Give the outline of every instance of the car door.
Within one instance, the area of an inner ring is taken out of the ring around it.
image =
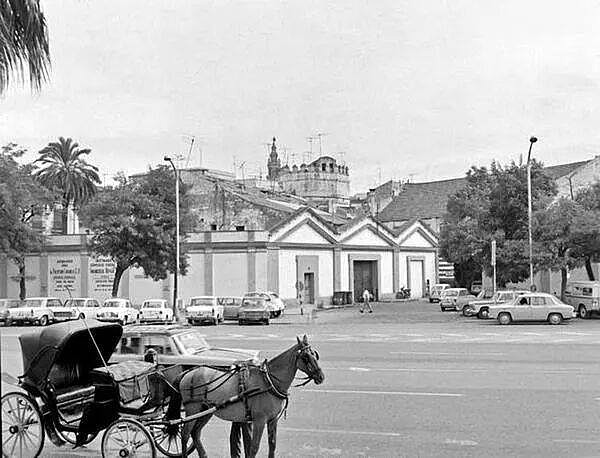
[[[529,296],[525,296],[518,299],[512,308],[511,313],[514,320],[519,321],[526,321],[531,320],[531,302]]]

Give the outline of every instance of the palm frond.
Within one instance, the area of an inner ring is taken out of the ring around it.
[[[48,32],[45,16],[41,10],[38,0],[0,0],[0,94],[5,91],[12,79],[16,78],[19,82],[23,83],[27,74],[29,76],[30,84],[33,89],[38,91],[49,76],[50,58]]]

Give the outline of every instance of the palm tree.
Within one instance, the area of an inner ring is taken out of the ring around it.
[[[42,83],[48,79],[50,60],[48,33],[45,17],[41,10],[38,0],[0,0],[0,95],[6,90],[10,82],[14,78],[22,82],[28,74],[32,89],[39,90]]]
[[[48,188],[57,190],[60,196],[63,209],[62,218],[63,233],[67,235],[67,215],[69,206],[79,207],[96,194],[96,184],[100,183],[98,168],[86,162],[82,156],[91,153],[90,149],[79,148],[79,145],[70,138],[60,137],[58,142],[51,142],[39,152],[40,156],[35,162],[42,164],[43,168],[34,173],[41,184]]]

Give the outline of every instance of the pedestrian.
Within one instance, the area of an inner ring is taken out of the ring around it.
[[[230,434],[230,452],[231,458],[242,458],[242,438],[243,440],[244,456],[249,456],[252,437],[252,423],[248,422],[232,422]]]
[[[300,308],[301,315],[304,315],[303,301],[302,292],[303,291],[299,290],[298,289],[297,298]]]
[[[359,309],[360,313],[364,313],[363,312],[366,307],[370,313],[372,313],[372,309],[370,304],[371,294],[367,288],[366,287],[362,294],[363,301],[362,304]]]

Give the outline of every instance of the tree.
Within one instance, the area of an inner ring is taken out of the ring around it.
[[[26,295],[26,285],[25,258],[26,254],[39,250],[44,240],[42,233],[34,229],[31,224],[34,217],[42,215],[45,207],[51,203],[53,197],[49,191],[38,184],[32,175],[33,165],[21,165],[17,160],[26,152],[13,144],[9,144],[1,148],[0,155],[0,251],[4,252],[17,266],[19,272],[20,298],[24,299]]]
[[[131,266],[143,268],[144,274],[156,281],[166,278],[168,273],[175,270],[176,227],[175,214],[174,177],[168,168],[162,167],[151,170],[144,176],[128,182],[123,176],[119,180],[119,185],[113,189],[102,189],[80,214],[82,220],[93,233],[91,244],[92,249],[95,253],[111,257],[116,264],[115,274],[111,296],[116,297],[122,275]],[[181,194],[180,211],[181,231],[183,235],[189,228],[192,220],[189,210],[189,198],[187,194],[187,187],[183,186],[179,188]],[[187,267],[187,259],[183,250],[179,268],[181,273],[185,274]]]
[[[41,10],[38,0],[0,0],[0,94],[4,92],[13,78],[23,81],[28,73],[31,87],[36,90],[40,89],[42,83],[47,80],[50,66],[50,59],[48,33],[45,17]]]
[[[78,207],[85,203],[97,193],[96,184],[100,183],[98,168],[88,163],[82,156],[90,154],[92,150],[82,148],[70,138],[60,137],[58,142],[49,143],[45,148],[40,151],[40,156],[35,162],[42,164],[43,168],[37,171],[36,175],[39,181],[48,188],[57,190],[60,196],[60,202],[62,206],[62,217],[63,233],[67,235],[68,209],[71,205]]]
[[[564,299],[568,271],[584,264],[583,257],[577,255],[573,242],[575,221],[584,214],[584,209],[578,202],[565,198],[560,198],[546,209],[538,210],[534,216],[535,263],[537,268],[548,269],[561,272],[561,299]]]
[[[592,267],[592,262],[600,260],[600,182],[597,182],[588,187],[581,190],[576,195],[575,200],[584,208],[584,213],[578,217],[574,222],[573,235],[573,240],[574,248],[584,260],[587,273],[590,280],[594,280],[595,276]]]
[[[512,162],[506,167],[492,161],[490,167],[472,167],[467,173],[466,186],[449,198],[445,217],[440,232],[440,253],[446,260],[455,264],[455,270],[460,271],[463,278],[474,279],[484,271],[491,276],[491,240],[497,240],[497,281],[501,285],[511,282],[518,282],[528,277],[527,231],[527,189],[526,166]],[[534,160],[532,166],[532,201],[535,209],[543,208],[548,204],[549,198],[557,192],[552,179],[544,173],[542,165]]]

